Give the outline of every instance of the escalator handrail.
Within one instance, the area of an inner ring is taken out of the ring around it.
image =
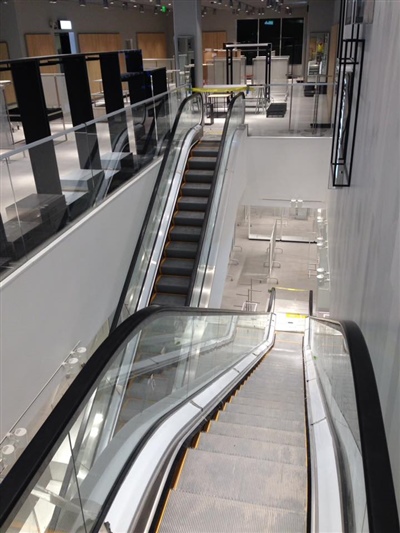
[[[273,313],[275,308],[276,292],[275,286],[270,289],[270,295],[267,308],[267,313]]]
[[[219,173],[220,166],[230,120],[235,103],[240,98],[244,100],[245,96],[243,92],[238,92],[232,99],[229,104],[229,105],[221,139],[220,147],[218,153],[212,182],[209,196],[210,200],[213,198],[216,185],[216,179]],[[193,291],[196,278],[195,274],[198,270],[201,252],[204,241],[211,209],[212,201],[208,201],[206,209],[203,224],[200,235],[197,254],[193,268],[193,272],[190,283],[187,298],[185,305],[190,305],[190,301]],[[244,113],[243,118],[244,120]]]
[[[204,110],[202,98],[197,94],[193,93],[185,98],[181,103],[176,116],[164,154],[150,201],[132,258],[124,284],[112,321],[110,328],[110,332],[114,331],[117,326],[129,287],[133,272],[138,259],[143,241],[147,231],[147,228],[150,222],[153,207],[158,194],[163,175],[170,153],[172,145],[179,123],[183,111],[187,103],[193,100],[198,100],[201,104],[201,124],[203,123],[204,115]]]
[[[340,330],[346,340],[352,369],[360,435],[369,527],[370,533],[393,532],[399,532],[400,528],[392,472],[378,390],[373,367],[369,351],[361,329],[355,322],[348,320],[339,321],[314,317],[310,317],[311,320],[326,324],[331,327]]]
[[[56,451],[60,438],[76,419],[79,415],[81,406],[90,396],[98,385],[107,366],[114,356],[136,328],[139,328],[144,321],[157,314],[164,314],[169,317],[171,313],[188,314],[193,315],[193,309],[153,305],[137,311],[115,329],[100,346],[85,365],[34,436],[23,451],[0,485],[0,527],[1,531],[20,499],[34,487],[38,477],[43,473],[48,458]],[[266,313],[253,313],[230,310],[196,309],[196,315],[218,316],[222,314],[236,316],[262,315]]]

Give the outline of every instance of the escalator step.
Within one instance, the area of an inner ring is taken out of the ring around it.
[[[200,238],[201,232],[201,228],[194,226],[188,227],[182,226],[178,226],[173,228],[169,233],[170,239],[175,241],[198,242]]]
[[[214,170],[200,170],[190,169],[185,172],[185,181],[188,182],[207,183],[211,183],[213,178],[214,172]]]
[[[205,211],[208,203],[208,197],[182,196],[178,201],[178,206],[180,210],[191,211],[191,210],[196,211]]]
[[[156,293],[151,302],[151,303],[156,305],[179,306],[185,306],[186,300],[186,295],[161,293]]]
[[[187,294],[190,284],[190,277],[188,276],[161,275],[156,283],[156,292],[178,294]]]
[[[189,226],[202,226],[204,222],[205,212],[201,211],[177,211],[174,215],[174,224],[178,225]]]
[[[187,164],[189,169],[215,170],[216,161],[216,157],[190,157]]]
[[[171,490],[169,497],[168,504],[160,526],[159,533],[172,533],[183,532],[200,533],[265,532],[274,533],[306,531],[306,520],[304,514],[285,509],[271,508],[261,505],[235,500],[229,500],[224,497],[219,498],[204,494],[194,494],[179,490]]]
[[[195,197],[208,197],[210,193],[211,185],[212,184],[196,183],[190,182],[192,183],[187,183],[183,185],[181,190],[182,190],[183,195],[185,195]]]
[[[168,275],[187,276],[191,276],[194,266],[194,259],[167,258],[161,263],[160,269],[160,273]]]
[[[191,152],[192,157],[193,156],[202,157],[217,157],[219,150],[219,144],[217,143],[199,143]]]
[[[189,242],[170,241],[166,246],[164,251],[167,257],[186,258],[190,258],[194,259],[197,254],[198,247],[197,243]]]

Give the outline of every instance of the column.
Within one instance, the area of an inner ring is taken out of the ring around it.
[[[178,68],[180,68],[179,61],[179,38],[186,37],[192,38],[193,46],[193,57],[195,65],[195,71],[194,82],[196,87],[202,87],[203,83],[203,58],[202,33],[201,0],[173,0],[174,32],[175,54],[177,62]]]

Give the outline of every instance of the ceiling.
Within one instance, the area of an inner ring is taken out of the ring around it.
[[[242,16],[259,16],[268,15],[269,12],[279,12],[291,15],[290,11],[294,12],[296,7],[303,8],[308,4],[308,0],[201,0],[204,15],[209,15],[216,14],[221,10],[228,11],[234,14]],[[173,0],[68,0],[84,5],[96,4],[111,9],[134,9],[157,12],[162,8],[168,11],[172,10],[173,6]],[[57,0],[50,0],[52,2],[56,4]]]

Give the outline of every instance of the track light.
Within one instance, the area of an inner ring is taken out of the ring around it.
[[[103,8],[105,9],[109,9],[109,0],[103,0]]]
[[[122,4],[122,8],[125,10],[129,9],[128,8],[128,4],[127,2],[123,2]]]
[[[232,10],[234,6],[233,5],[233,0],[229,0],[229,6]]]

